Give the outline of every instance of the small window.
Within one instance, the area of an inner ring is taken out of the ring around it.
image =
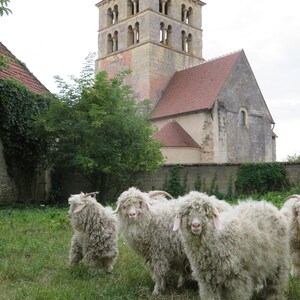
[[[112,52],[113,52],[113,39],[111,34],[108,34],[107,39],[107,52],[108,54]]]
[[[131,24],[128,28],[128,34],[127,45],[130,46],[134,44],[134,32],[132,27]]]
[[[113,13],[110,7],[107,11],[107,25],[109,26],[113,24]]]
[[[116,24],[118,21],[118,6],[116,5],[115,4],[113,12],[111,13],[113,13],[112,20],[112,24]]]
[[[248,117],[247,110],[243,108],[241,110],[240,108],[239,117],[239,125],[243,127],[247,127],[248,125]]]
[[[135,25],[134,30],[134,43],[139,43],[140,36],[139,29],[139,25],[138,21]]]

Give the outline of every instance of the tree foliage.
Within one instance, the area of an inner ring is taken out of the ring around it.
[[[288,155],[286,161],[292,163],[300,163],[300,154],[296,154],[292,155]]]
[[[5,14],[7,15],[12,13],[12,12],[8,7],[8,3],[9,5],[10,0],[0,0],[0,16],[3,16]]]
[[[61,78],[56,77],[60,88],[59,98],[51,102],[50,109],[38,119],[37,124],[40,133],[48,138],[49,148],[49,161],[64,167],[68,170],[83,175],[100,193],[100,199],[112,188],[117,187],[121,188],[128,183],[134,174],[141,171],[151,171],[157,169],[163,160],[160,150],[160,143],[152,138],[154,131],[143,112],[142,105],[138,105],[130,87],[124,84],[125,72],[109,79],[106,72],[99,72],[95,78],[90,67],[91,57],[89,56],[80,78],[71,77],[72,84],[64,82]]]

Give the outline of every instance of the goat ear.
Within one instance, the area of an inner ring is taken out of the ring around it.
[[[77,213],[81,211],[85,206],[86,205],[82,204],[78,206],[77,206],[75,210],[74,209],[74,213]]]
[[[213,224],[215,228],[215,229],[220,230],[222,229],[222,226],[219,219],[217,215],[214,216],[212,222],[213,220]]]
[[[173,229],[173,231],[177,231],[180,227],[181,223],[181,216],[179,215],[177,215],[174,220]]]
[[[150,202],[146,201],[146,207],[147,207],[149,211],[153,211],[152,204]]]
[[[296,210],[296,214],[299,226],[300,228],[300,207]]]

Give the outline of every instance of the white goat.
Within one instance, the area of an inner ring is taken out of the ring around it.
[[[71,265],[77,264],[82,259],[87,266],[101,269],[107,272],[111,272],[116,258],[118,254],[118,247],[117,243],[118,227],[117,219],[110,207],[104,207],[91,196],[96,193],[82,194],[72,195],[68,200],[70,207],[68,214],[72,226],[74,230],[74,234],[72,238],[69,259]]]
[[[174,218],[176,214],[176,207],[179,200],[168,200],[164,197],[160,196],[160,201],[158,194],[166,195],[165,192],[151,192],[148,194],[133,187],[122,193],[118,199],[116,211],[118,215],[120,231],[129,247],[139,255],[144,258],[145,262],[149,267],[151,272],[152,278],[155,283],[153,294],[158,294],[165,290],[165,279],[170,270],[177,270],[180,274],[178,286],[182,286],[186,278],[190,273],[190,268],[188,260],[183,250],[183,246],[178,232],[173,232],[172,227]],[[154,196],[157,200],[152,200]]]
[[[288,233],[287,223],[276,207],[264,201],[257,202],[253,201],[248,201],[238,204],[228,211],[220,213],[213,201],[193,192],[186,196],[186,200],[179,209],[178,216],[174,222],[174,230],[180,229],[186,252],[191,264],[194,276],[198,282],[201,300],[249,300],[258,286],[262,286],[265,300],[284,299],[284,293],[288,280],[289,256]]]
[[[284,203],[280,211],[285,215],[288,222],[290,235],[290,248],[292,259],[292,268],[291,272],[293,277],[300,277],[300,195],[292,195],[284,200]]]

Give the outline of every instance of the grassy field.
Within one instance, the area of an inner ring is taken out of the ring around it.
[[[198,299],[197,285],[192,283],[177,291],[175,278],[170,277],[168,290],[164,295],[157,297],[151,297],[151,292],[153,288],[153,283],[147,270],[143,265],[142,260],[135,255],[120,239],[119,244],[119,255],[112,274],[97,273],[90,271],[81,264],[74,267],[68,266],[68,255],[72,231],[66,216],[67,208],[39,207],[41,208],[11,209],[0,209],[0,300],[43,300],[70,299],[75,300],[122,299]],[[300,280],[291,280],[288,293],[288,300],[300,300]],[[258,295],[255,299],[260,299]]]

